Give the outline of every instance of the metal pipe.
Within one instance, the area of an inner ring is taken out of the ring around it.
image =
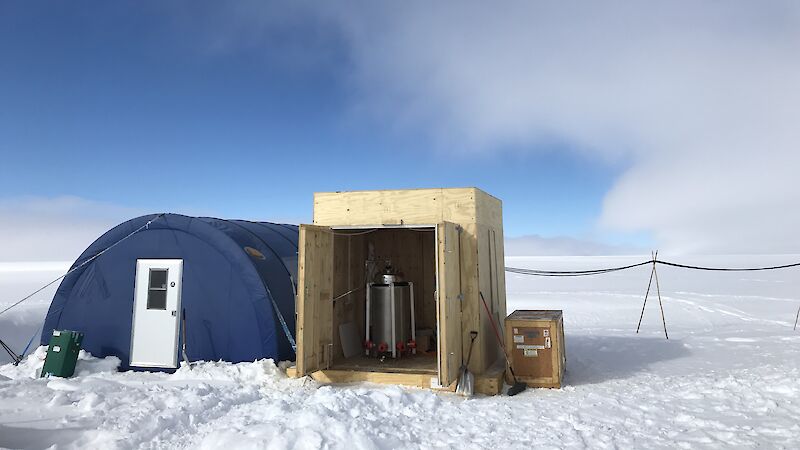
[[[366,315],[365,322],[366,320],[365,335],[365,345],[370,341],[370,324],[371,326],[370,318],[371,290],[372,282],[368,282],[366,288]],[[367,346],[365,346],[365,355],[368,356],[370,355],[370,348]]]
[[[392,348],[391,350],[393,359],[397,357],[396,340],[396,313],[395,306],[396,308],[395,297],[395,282],[389,283],[390,293],[390,300],[391,322],[391,344]]]
[[[416,344],[415,321],[415,312],[414,293],[414,289],[413,282],[408,282],[410,293],[410,309],[411,315],[410,319],[411,325],[411,338],[413,342],[414,340],[415,345],[412,349],[412,354],[416,354]]]

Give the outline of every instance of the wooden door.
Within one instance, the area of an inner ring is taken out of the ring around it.
[[[300,225],[299,230],[298,259],[298,288],[296,301],[297,313],[297,374],[302,376],[328,367],[331,357],[330,353],[333,340],[332,321],[333,303],[332,299],[333,279],[333,234],[330,228],[311,225]]]
[[[461,258],[460,249],[461,227],[453,223],[444,222],[437,225],[438,268],[438,292],[437,319],[439,330],[438,348],[439,360],[439,382],[444,387],[448,386],[457,379],[462,361],[462,305],[463,295],[460,277],[461,269]]]

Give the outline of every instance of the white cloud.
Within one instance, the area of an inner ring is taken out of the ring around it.
[[[97,238],[114,226],[128,219],[141,215],[141,211],[106,203],[92,201],[72,196],[58,197],[27,197],[0,199],[0,261],[73,261]]]
[[[604,244],[590,240],[580,239],[566,236],[550,237],[544,237],[536,235],[529,235],[518,237],[505,237],[505,256],[596,256],[619,255],[643,255],[649,252],[637,247]]]
[[[480,153],[509,143],[533,146],[557,139],[597,160],[622,160],[629,166],[607,194],[598,226],[616,230],[651,231],[664,249],[672,251],[762,251],[767,252],[800,251],[796,230],[800,227],[800,184],[795,180],[800,158],[800,3],[779,1],[759,2],[670,2],[450,2],[389,4],[359,3],[357,8],[340,8],[324,13],[337,20],[351,49],[353,89],[358,109],[404,130],[428,132],[446,147]]]
[[[61,267],[63,261],[72,262],[94,241],[116,225],[142,215],[166,212],[202,217],[206,216],[219,217],[218,211],[195,206],[176,206],[162,205],[154,209],[144,209],[91,200],[75,196],[42,197],[26,196],[27,197],[0,198],[0,273],[18,270],[50,270],[55,267]],[[306,223],[310,220],[300,221],[293,217],[283,217],[261,218],[255,217],[250,220],[264,220],[282,223]],[[34,263],[48,260],[51,264]],[[19,262],[32,262],[26,265]]]

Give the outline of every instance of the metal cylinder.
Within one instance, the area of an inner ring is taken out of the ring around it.
[[[387,352],[391,352],[393,356],[397,356],[396,347],[398,343],[406,344],[412,337],[412,324],[410,303],[411,299],[411,288],[409,283],[402,282],[391,284],[371,284],[370,289],[370,313],[371,341],[378,347],[382,342],[388,345]],[[394,292],[394,305],[392,305],[392,288]]]

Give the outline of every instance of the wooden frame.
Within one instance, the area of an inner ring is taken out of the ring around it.
[[[351,305],[332,307],[334,297],[353,288],[364,276],[363,264],[368,252],[358,238],[339,240],[337,230],[356,230],[412,228],[420,223],[436,227],[434,253],[422,257],[414,271],[429,271],[432,263],[436,271],[435,283],[419,287],[426,292],[434,289],[437,294],[435,306],[425,294],[420,307],[436,314],[436,331],[438,335],[438,383],[443,386],[452,385],[469,347],[471,330],[479,332],[469,367],[479,380],[494,372],[490,369],[502,355],[479,297],[482,291],[497,324],[506,314],[502,214],[502,206],[499,200],[476,188],[457,188],[315,193],[313,225],[301,225],[300,232],[297,309],[298,376],[313,375],[317,371],[333,374],[362,372],[332,370],[331,363],[339,354],[337,329],[332,324],[336,315],[350,307],[349,317],[359,318],[359,293],[344,296]],[[351,375],[372,380],[397,380],[399,375],[389,371],[364,372],[378,375]],[[430,387],[430,374],[407,374],[419,377],[411,385],[419,385],[424,376],[426,387]],[[332,376],[343,381],[348,377]]]

